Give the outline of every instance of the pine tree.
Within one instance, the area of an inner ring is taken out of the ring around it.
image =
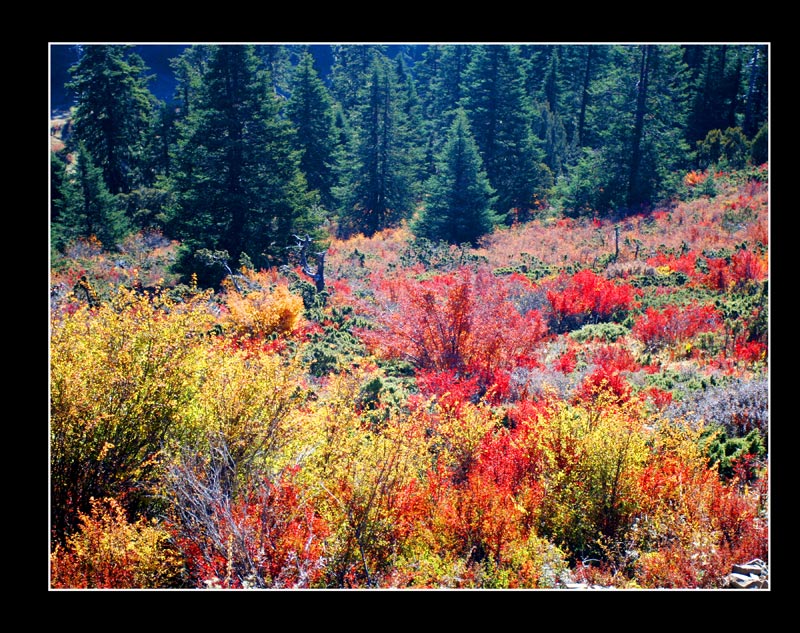
[[[735,126],[735,118],[740,79],[741,65],[735,52],[727,45],[710,45],[701,47],[703,61],[696,73],[694,92],[687,123],[687,139],[691,146],[705,138],[708,132],[715,129],[722,130]]]
[[[349,117],[358,111],[364,86],[369,78],[374,61],[379,60],[385,61],[385,46],[379,45],[361,45],[346,44],[331,46],[333,60],[330,71],[330,88],[332,97],[340,104],[345,114]]]
[[[110,251],[129,230],[128,223],[117,197],[110,193],[104,181],[102,169],[94,164],[90,153],[83,143],[79,143],[74,155],[75,159],[75,167],[64,175],[61,193],[61,212],[53,223],[52,232],[53,245],[59,249],[79,238],[95,237]]]
[[[645,46],[641,51],[639,81],[637,85],[637,102],[628,175],[627,207],[632,209],[639,205],[648,206],[667,197],[675,192],[674,176],[685,166],[690,150],[684,139],[688,109],[688,75],[679,46]]]
[[[456,113],[445,144],[437,159],[438,172],[426,182],[426,207],[411,226],[415,235],[431,240],[444,240],[453,244],[470,243],[475,244],[481,236],[491,231],[498,220],[491,208],[495,201],[494,192],[484,171],[478,149],[470,130],[468,120],[462,109]]]
[[[267,45],[256,45],[254,50],[257,57],[261,60],[271,79],[274,92],[279,95],[288,96],[290,92],[290,86],[294,72],[293,58],[301,56],[303,47],[299,45],[285,45],[269,44]]]
[[[551,53],[543,83],[543,102],[547,103],[551,112],[555,115],[560,113],[561,96],[560,77],[559,68],[560,64],[559,47],[555,46],[551,49]]]
[[[536,197],[545,194],[552,184],[552,175],[542,161],[542,153],[537,147],[531,129],[531,103],[525,91],[521,60],[517,48],[510,45],[489,45],[476,47],[464,79],[465,94],[462,102],[467,114],[489,179],[498,196],[497,211],[502,214],[514,211],[507,219],[525,221],[536,204]]]
[[[542,158],[543,162],[556,177],[562,173],[563,167],[567,159],[568,146],[565,129],[560,117],[550,109],[549,101],[542,103],[535,103],[533,108],[532,131],[536,138],[538,147],[542,150],[543,154]]]
[[[422,104],[417,91],[416,81],[403,54],[398,54],[394,61],[394,67],[397,80],[397,92],[398,108],[402,111],[405,121],[405,126],[408,131],[406,139],[409,154],[408,159],[412,165],[414,182],[422,182],[426,178],[425,147],[430,134],[430,126],[423,117]]]
[[[747,88],[744,98],[744,106],[743,121],[741,126],[745,134],[749,137],[754,137],[758,132],[768,121],[769,100],[768,95],[768,48],[764,45],[753,46],[752,52],[747,61],[745,73],[747,84]]]
[[[460,104],[463,93],[463,78],[470,59],[473,47],[466,45],[436,45],[428,48],[415,69],[416,73],[420,78],[420,93],[424,114],[426,135],[425,154],[424,161],[428,175],[433,174],[435,169],[435,157],[441,149],[447,131],[450,127],[454,113]]]
[[[177,142],[178,133],[176,124],[178,117],[177,104],[160,102],[154,115],[151,128],[148,135],[148,141],[145,156],[145,163],[149,177],[145,184],[152,185],[159,176],[169,177],[171,169],[172,153]]]
[[[624,213],[641,211],[675,194],[680,184],[683,171],[689,168],[690,151],[686,138],[690,75],[682,47],[674,45],[618,45],[600,47],[590,63],[587,57],[587,71],[593,69],[587,92],[590,98],[587,103],[583,137],[586,143],[557,186],[561,208],[570,215]]]
[[[313,65],[313,56],[307,52],[301,59],[296,69],[292,87],[292,92],[285,112],[297,131],[295,137],[296,149],[301,152],[300,167],[305,175],[310,189],[319,191],[322,206],[331,210],[335,204],[331,191],[336,182],[336,154],[338,142],[333,105],[333,101]]]
[[[342,177],[342,185],[336,190],[341,203],[340,232],[345,235],[360,232],[370,236],[376,232],[396,225],[412,213],[414,205],[412,185],[414,167],[408,139],[409,132],[404,112],[399,108],[395,73],[390,63],[378,58],[373,63],[368,81],[359,98],[363,104],[354,123],[353,138],[347,160],[348,166]]]
[[[591,96],[589,88],[591,84],[599,62],[604,55],[605,51],[605,47],[595,46],[584,46],[585,56],[580,75],[581,79],[578,102],[579,103],[577,123],[575,129],[575,136],[580,147],[588,146],[588,141],[586,131],[586,121],[587,111]]]
[[[75,139],[82,142],[102,171],[108,189],[112,194],[127,193],[137,186],[143,178],[142,165],[144,148],[155,101],[147,86],[146,66],[138,54],[131,52],[132,47],[119,45],[90,45],[83,47],[80,59],[70,70],[73,79],[66,86],[75,92],[76,104],[73,121]]]
[[[293,235],[316,230],[319,220],[314,213],[315,201],[300,170],[291,124],[280,116],[280,103],[273,91],[269,77],[250,45],[222,45],[212,47],[195,101],[187,117],[179,125],[180,133],[172,182],[177,201],[170,223],[170,231],[185,243],[186,251],[180,266],[185,274],[192,271],[191,255],[198,249],[225,251],[234,263],[245,253],[257,267],[270,267],[285,261],[288,247],[293,244]]]
[[[189,116],[201,93],[203,77],[206,73],[211,52],[211,46],[194,45],[185,49],[181,55],[170,60],[170,65],[176,80],[176,88],[174,98],[177,110],[177,119],[182,120]]]
[[[59,223],[64,203],[63,190],[66,165],[65,159],[61,156],[62,152],[50,151],[50,223]]]

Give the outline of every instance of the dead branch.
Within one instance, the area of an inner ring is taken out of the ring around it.
[[[308,259],[308,250],[312,243],[312,238],[306,234],[303,238],[295,234],[294,237],[297,242],[294,246],[290,247],[298,251],[300,259],[301,269],[304,274],[314,281],[317,292],[322,292],[325,288],[324,267],[325,251],[315,253],[317,260],[317,267],[315,272],[309,264]]]

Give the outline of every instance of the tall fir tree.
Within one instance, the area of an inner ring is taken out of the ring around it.
[[[768,47],[764,44],[752,46],[752,52],[748,55],[745,65],[744,77],[747,85],[744,97],[744,110],[741,127],[746,135],[750,138],[754,138],[768,121],[769,107],[769,88]]]
[[[200,96],[202,89],[203,77],[207,71],[209,59],[212,51],[211,47],[202,45],[193,45],[186,48],[181,55],[170,60],[170,66],[176,81],[176,86],[173,100],[176,106],[176,115],[178,120],[182,120],[188,117]]]
[[[384,59],[377,58],[373,62],[368,80],[359,98],[362,104],[354,124],[353,135],[346,168],[342,175],[341,186],[337,188],[337,196],[341,202],[340,231],[344,236],[359,232],[369,236],[380,230],[395,226],[411,215],[415,203],[413,189],[414,167],[406,117],[399,105],[395,73],[391,63]]]
[[[741,71],[741,64],[735,49],[727,45],[702,45],[702,62],[694,73],[694,82],[693,91],[687,123],[687,139],[691,146],[704,139],[710,130],[723,130],[736,126],[736,113]],[[689,55],[691,60],[695,55]],[[686,62],[687,55],[683,54]]]
[[[602,190],[602,195],[596,201],[602,214],[615,210],[628,213],[644,209],[676,192],[681,171],[688,165],[689,149],[685,136],[688,107],[688,72],[680,47],[672,45],[613,46],[611,61],[593,84],[592,90],[596,96],[592,109],[592,125],[598,140],[598,150],[594,155],[597,188]]]
[[[306,177],[309,188],[319,192],[321,204],[330,211],[336,205],[331,191],[337,181],[337,148],[339,141],[337,134],[333,101],[313,65],[313,56],[307,52],[301,59],[295,70],[290,97],[287,104],[286,113],[296,130],[295,147],[301,153],[300,167]]]
[[[543,82],[541,101],[548,104],[550,110],[555,116],[561,112],[561,95],[562,91],[561,87],[560,66],[560,47],[553,45],[551,52]]]
[[[538,197],[544,197],[552,184],[552,174],[543,161],[542,151],[537,147],[531,128],[531,103],[525,90],[521,59],[517,47],[512,45],[487,45],[476,47],[464,79],[465,95],[461,102],[467,113],[489,179],[498,196],[497,210],[511,221],[524,221],[530,218],[530,211],[536,207]]]
[[[294,73],[294,67],[300,56],[302,56],[304,47],[300,45],[266,44],[255,45],[255,54],[262,62],[270,77],[275,94],[287,97],[290,93],[290,86]]]
[[[126,45],[89,45],[83,47],[79,60],[70,70],[72,78],[66,86],[74,92],[76,104],[73,119],[75,140],[83,143],[97,166],[101,168],[110,194],[128,193],[146,178],[144,167],[144,150],[156,99],[146,86],[150,78],[145,74],[147,69],[141,57]]]
[[[429,176],[435,172],[435,157],[439,152],[444,142],[445,136],[450,127],[455,110],[459,107],[463,93],[463,79],[473,47],[468,45],[435,45],[428,48],[415,69],[420,79],[420,93],[424,115],[426,138],[424,162]]]
[[[94,237],[98,239],[107,250],[113,250],[129,230],[129,224],[117,197],[110,193],[105,182],[102,169],[94,164],[91,154],[83,143],[79,143],[74,153],[75,165],[63,175],[61,190],[61,211],[53,223],[51,238],[53,245],[59,250],[77,239]]]
[[[394,66],[396,78],[398,107],[402,112],[404,116],[407,133],[406,141],[408,149],[408,159],[412,164],[414,182],[422,182],[426,178],[425,149],[430,129],[423,117],[422,104],[417,89],[416,81],[407,61],[407,56],[400,53],[394,58]]]
[[[64,198],[63,193],[63,185],[65,176],[66,162],[63,152],[50,151],[50,187],[49,191],[50,201],[50,223],[58,223],[63,209]]]
[[[584,48],[585,55],[582,61],[580,74],[581,80],[579,90],[576,91],[579,96],[577,100],[578,104],[578,112],[577,121],[575,125],[575,137],[580,148],[589,145],[586,132],[587,123],[586,125],[587,112],[591,97],[590,88],[598,66],[605,57],[606,47],[589,45]]]
[[[175,236],[184,241],[185,251],[178,268],[187,275],[195,266],[190,257],[198,249],[225,251],[234,263],[245,253],[257,267],[270,267],[284,262],[295,233],[314,232],[320,220],[315,213],[315,196],[310,194],[300,167],[291,124],[280,115],[280,103],[274,92],[269,76],[250,45],[220,45],[210,48],[208,62],[195,102],[186,118],[181,122],[172,181],[177,203],[169,226]]]
[[[349,117],[358,111],[361,100],[363,89],[370,76],[373,63],[377,60],[386,61],[386,47],[382,45],[362,44],[340,44],[331,46],[332,60],[329,77],[331,95],[341,106],[344,113]]]
[[[550,109],[550,105],[548,101],[541,103],[533,103],[532,131],[537,141],[537,145],[543,153],[542,161],[547,166],[554,178],[561,174],[568,157],[568,145],[566,132],[560,116]]]
[[[475,245],[480,237],[490,232],[499,220],[492,208],[496,200],[488,178],[484,170],[478,149],[470,130],[467,117],[463,110],[457,110],[445,144],[437,159],[437,171],[426,183],[425,207],[412,224],[412,229],[415,235],[434,241],[443,240],[453,244],[471,243]]]

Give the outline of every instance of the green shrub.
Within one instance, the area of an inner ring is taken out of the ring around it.
[[[577,342],[582,343],[591,340],[600,340],[609,342],[613,342],[620,338],[630,333],[629,328],[616,323],[600,323],[598,324],[588,324],[577,330],[571,332],[569,336]]]

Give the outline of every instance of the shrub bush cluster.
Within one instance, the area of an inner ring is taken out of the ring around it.
[[[552,257],[553,239],[537,221],[497,232],[476,248],[414,243],[404,230],[332,241],[327,288],[321,294],[292,270],[232,270],[216,291],[146,283],[174,246],[152,235],[131,240],[126,256],[136,253],[140,284],[102,250],[81,243],[54,273],[51,320],[50,430],[52,535],[50,565],[51,587],[181,588],[553,588],[577,580],[634,588],[717,588],[735,563],[768,558],[769,396],[766,249],[744,246],[739,228],[712,244],[706,233],[689,234],[734,197],[728,177],[719,175],[713,203],[699,198],[619,224],[636,235],[642,258],[624,267],[596,255],[605,225],[582,217],[548,224],[569,252]],[[762,205],[750,199],[747,223],[761,222]],[[682,239],[655,248],[648,240],[664,240],[668,227]]]

